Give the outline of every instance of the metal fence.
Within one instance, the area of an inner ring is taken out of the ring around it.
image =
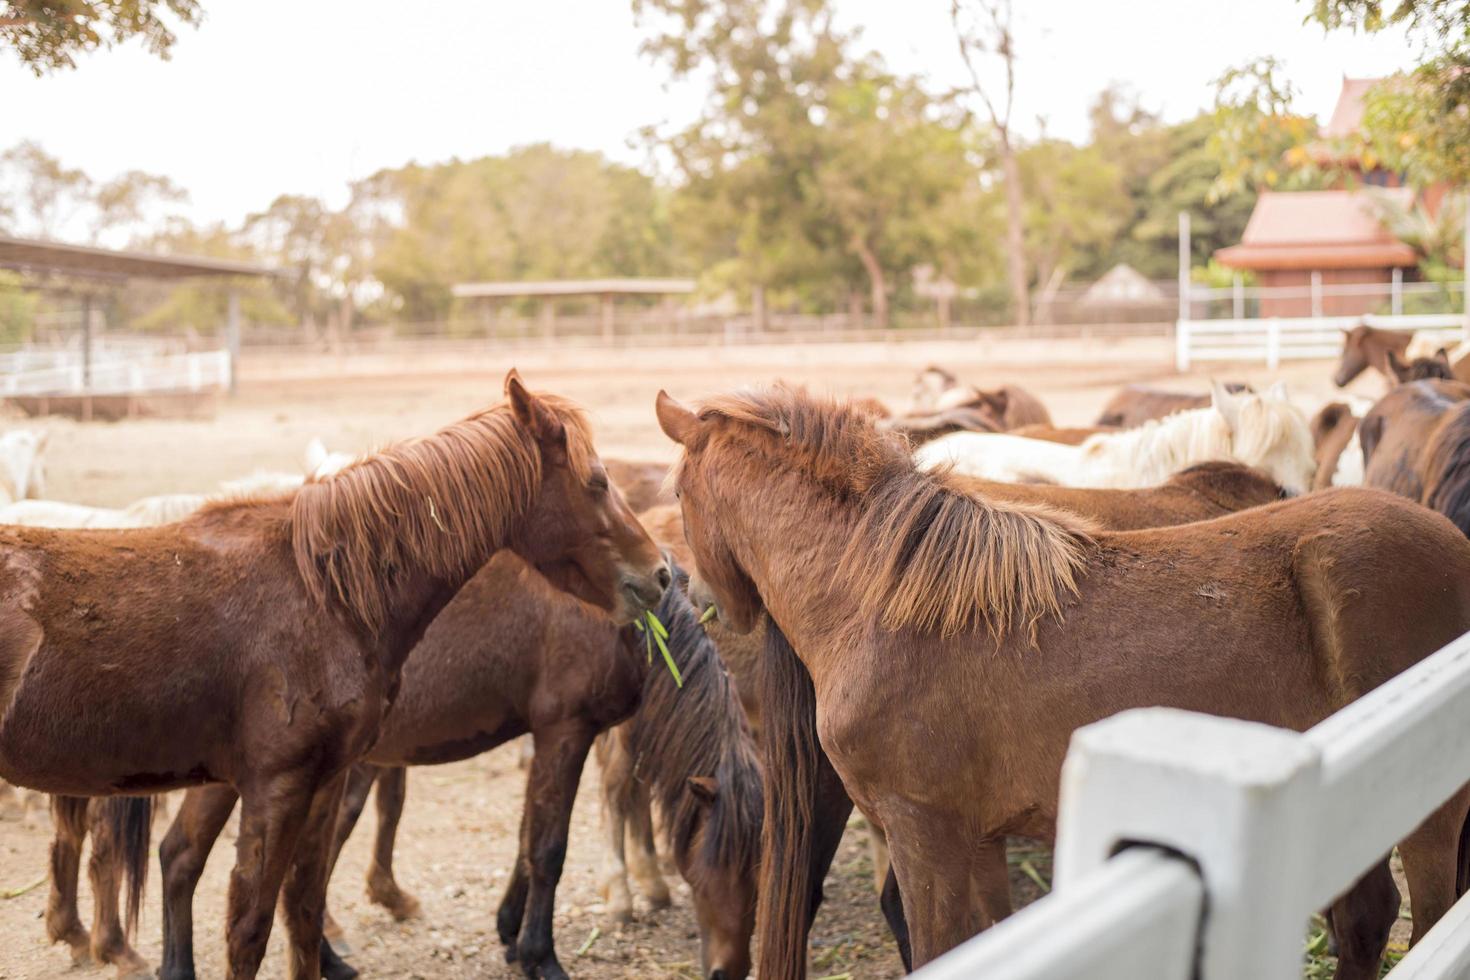
[[[982,976],[1004,980],[1191,980],[1299,980],[1307,923],[1470,779],[1470,639],[1468,634],[1304,733],[1161,707],[1128,711],[1075,732],[1063,770],[1054,892],[919,971],[924,980]],[[1463,898],[1389,973],[1397,980],[1449,980],[1470,975],[1470,901]]]

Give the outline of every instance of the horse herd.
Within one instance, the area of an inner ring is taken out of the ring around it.
[[[691,889],[705,977],[744,979],[757,949],[762,978],[805,977],[807,935],[848,816],[857,805],[873,831],[878,897],[907,968],[926,963],[1011,912],[1005,838],[1053,835],[1060,768],[1072,730],[1132,706],[1167,705],[1304,730],[1470,629],[1470,385],[1454,380],[1448,357],[1403,358],[1366,357],[1394,386],[1372,406],[1331,403],[1310,419],[1282,390],[1220,385],[1204,396],[1125,388],[1090,428],[1058,428],[1038,399],[1014,385],[981,392],[936,366],[921,373],[901,415],[872,398],[840,402],[785,385],[714,396],[693,409],[659,392],[657,424],[681,449],[675,467],[600,459],[581,409],[507,376],[504,402],[439,431],[355,460],[312,450],[308,478],[262,475],[187,502],[95,514],[30,500],[0,511],[0,779],[53,795],[48,937],[131,976],[150,970],[126,939],[141,900],[157,793],[186,790],[160,846],[164,978],[194,977],[192,898],[206,858],[238,802],[240,822],[225,925],[229,977],[255,976],[279,906],[292,977],[355,977],[325,899],[333,866],[376,784],[377,834],[367,881],[369,896],[401,919],[420,913],[392,872],[407,767],[466,759],[527,733],[533,742],[517,858],[495,923],[507,956],[531,976],[562,977],[551,928],[575,795],[589,752],[601,762],[607,914],[630,918],[629,870],[656,909],[670,902],[656,846],[661,842]],[[1418,940],[1470,884],[1470,790],[1461,790],[1399,845]],[[1400,898],[1386,856],[1327,910],[1342,980],[1376,977]],[[91,833],[94,921],[87,931],[76,909],[81,845]],[[39,448],[8,477],[18,496],[39,496]],[[673,673],[648,662],[644,630],[665,629]]]

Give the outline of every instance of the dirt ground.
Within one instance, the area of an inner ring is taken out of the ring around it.
[[[114,507],[153,493],[212,490],[219,481],[261,470],[299,471],[306,441],[319,436],[331,450],[363,451],[396,438],[427,432],[498,397],[504,372],[514,361],[532,385],[575,397],[593,411],[604,456],[666,460],[673,456],[652,415],[653,398],[660,386],[689,401],[721,389],[784,378],[824,391],[878,396],[897,409],[906,402],[915,371],[934,361],[976,384],[1018,383],[1041,395],[1059,424],[1086,425],[1117,386],[1134,380],[1185,390],[1204,390],[1209,373],[1175,374],[1166,341],[898,344],[597,352],[479,353],[447,359],[385,359],[378,363],[294,365],[245,361],[241,391],[210,420],[146,420],[83,424],[60,419],[27,423],[48,429],[48,495],[56,499]],[[511,746],[466,763],[412,770],[396,865],[400,882],[423,902],[423,918],[399,925],[365,899],[362,885],[371,833],[368,815],[345,851],[330,897],[355,949],[351,959],[365,977],[516,977],[520,973],[504,964],[492,921],[515,849],[523,780]],[[604,923],[595,879],[602,852],[595,800],[596,766],[589,765],[578,802],[557,906],[556,933],[560,959],[574,976],[594,980],[630,977],[697,977],[698,940],[685,885],[675,881],[675,908],[654,916],[640,903],[637,923],[618,931]],[[33,812],[30,822],[0,822],[0,979],[111,976],[99,968],[72,969],[65,949],[46,946],[41,918],[47,893],[44,878],[49,837],[46,816]],[[838,854],[814,934],[812,977],[899,977],[900,963],[873,896],[865,832],[854,825]],[[222,904],[233,851],[231,828],[210,862],[196,902],[196,956],[202,977],[223,975]],[[1304,408],[1314,409],[1332,394],[1328,364],[1294,363],[1277,373],[1258,366],[1215,367],[1215,376],[1261,384],[1282,376]],[[161,957],[157,881],[150,886],[137,947],[155,965]],[[1045,854],[1013,854],[1017,887],[1024,896],[1034,895],[1050,870]],[[281,929],[275,930],[263,977],[284,976]],[[581,956],[577,951],[599,925],[602,933]],[[1360,394],[1377,394],[1378,381],[1365,378]],[[90,917],[90,896],[83,881],[83,919]]]

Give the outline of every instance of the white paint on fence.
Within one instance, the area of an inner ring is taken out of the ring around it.
[[[1422,314],[1397,316],[1326,316],[1295,318],[1180,320],[1176,325],[1176,368],[1186,372],[1196,361],[1263,361],[1273,370],[1286,359],[1333,359],[1341,354],[1343,332],[1361,324],[1387,329],[1415,332],[1424,331],[1441,334],[1446,345],[1452,348],[1464,339],[1464,318],[1459,314]]]
[[[90,381],[80,361],[74,358],[59,358],[41,366],[13,366],[0,375],[0,396],[56,396],[142,394],[172,392],[192,392],[221,389],[228,386],[230,375],[230,353],[225,350],[214,351],[127,358],[115,357],[93,362],[89,367]]]
[[[1133,919],[1149,924],[1130,934],[1138,975],[1170,980],[1196,976],[1205,979],[1295,980],[1301,975],[1303,939],[1310,916],[1341,893],[1470,779],[1470,640],[1469,633],[1305,733],[1158,707],[1125,712],[1075,732],[1063,773],[1054,892],[1009,921],[963,945],[922,971],[925,980],[981,975],[1002,980],[1056,980],[1124,976],[1120,951],[1099,952],[1099,922],[1121,931]],[[1391,974],[1399,980],[1443,980],[1470,975],[1470,902],[1459,902]],[[1192,862],[1202,878],[1203,897],[1160,885],[1165,866],[1191,868],[1182,858],[1158,858],[1147,874],[1133,854],[1140,847],[1163,848]],[[1181,944],[1191,951],[1184,968],[1179,967]],[[1083,916],[1089,896],[1096,908]]]

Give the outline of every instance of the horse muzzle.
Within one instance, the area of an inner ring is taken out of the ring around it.
[[[651,572],[641,575],[626,573],[622,576],[619,585],[619,596],[630,621],[638,618],[644,613],[656,607],[672,581],[672,573],[666,561],[661,561]]]

